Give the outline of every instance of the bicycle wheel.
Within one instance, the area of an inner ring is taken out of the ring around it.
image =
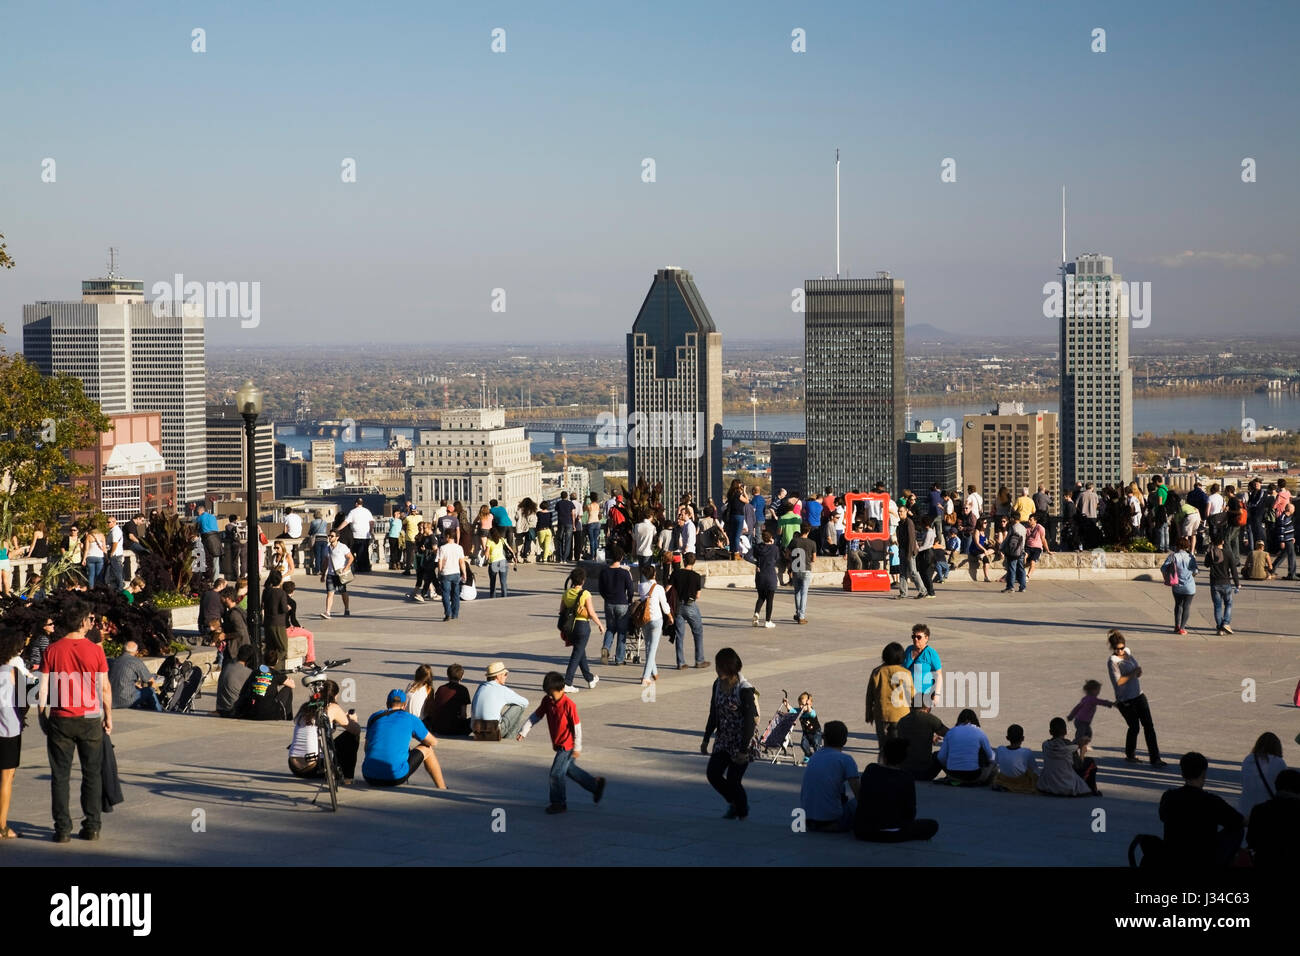
[[[332,737],[332,728],[327,719],[318,722],[318,733],[320,737],[320,755],[327,789],[329,794],[331,811],[337,811],[338,803],[338,775],[337,760]]]

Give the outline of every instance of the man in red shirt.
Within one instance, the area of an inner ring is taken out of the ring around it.
[[[79,757],[81,772],[81,802],[84,818],[79,836],[86,840],[98,840],[101,826],[102,776],[102,750],[105,734],[112,733],[111,700],[107,662],[102,647],[86,639],[87,631],[95,625],[96,618],[85,601],[71,601],[61,620],[67,634],[47,647],[40,666],[41,678],[38,694],[38,714],[47,738],[47,749],[51,770],[52,807],[55,843],[70,842],[72,826],[69,803],[71,765],[74,749]]]

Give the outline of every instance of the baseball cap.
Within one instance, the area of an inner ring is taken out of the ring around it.
[[[407,694],[401,688],[395,688],[389,691],[387,698],[387,702],[389,706],[395,703],[407,703]]]

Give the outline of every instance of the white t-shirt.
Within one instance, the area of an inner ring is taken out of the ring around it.
[[[640,597],[647,598],[650,609],[650,622],[662,621],[665,614],[671,615],[671,607],[668,602],[663,587],[653,580],[641,580],[638,585],[638,590]],[[653,586],[653,593],[650,592]]]
[[[0,670],[0,737],[12,738],[20,736],[22,732],[22,723],[16,705],[26,691],[25,681],[20,681],[19,687],[15,687],[14,674],[16,670],[25,677],[32,676],[24,664],[20,656],[14,656]]]
[[[465,556],[464,550],[459,544],[452,542],[441,544],[438,550],[437,555],[439,575],[461,574],[460,562]]]
[[[635,554],[640,557],[651,557],[656,531],[655,525],[650,520],[644,520],[634,525]]]
[[[1217,492],[1209,496],[1207,504],[1207,516],[1211,516],[1222,512],[1225,508],[1225,501],[1222,494]]]
[[[357,506],[349,513],[347,520],[352,528],[354,539],[370,538],[373,519],[372,513],[363,506]]]
[[[108,530],[109,556],[114,557],[121,557],[123,554],[123,533],[120,524],[116,524]]]
[[[318,729],[314,721],[306,724],[300,724],[295,720],[289,752],[290,757],[303,758],[318,755],[320,751]]]
[[[292,513],[285,516],[285,530],[290,538],[300,538],[302,535],[302,525],[303,521],[302,516],[296,513]]]
[[[407,695],[408,699],[407,704],[408,711],[416,717],[420,717],[429,693],[428,687],[422,687],[409,691]]]
[[[971,492],[966,499],[966,508],[968,512],[973,514],[977,517],[981,515],[983,511],[983,500],[981,495],[976,492]]]
[[[346,566],[351,555],[350,549],[345,545],[340,542],[335,544],[330,553],[330,564],[333,571],[337,573],[343,570]]]

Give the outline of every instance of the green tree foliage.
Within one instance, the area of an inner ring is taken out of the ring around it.
[[[74,487],[67,481],[87,470],[72,460],[73,450],[95,447],[109,423],[97,404],[85,396],[80,379],[66,374],[47,378],[23,358],[0,353],[0,459],[0,535],[7,537],[17,530],[26,531],[90,509],[89,490],[86,486]]]
[[[3,240],[3,234],[0,234],[0,268],[12,269],[15,264],[11,257],[6,250],[6,245]]]

